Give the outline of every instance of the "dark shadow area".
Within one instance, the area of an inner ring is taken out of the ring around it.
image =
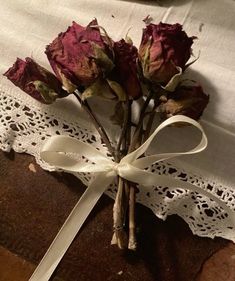
[[[3,152],[5,157],[10,160],[13,161],[14,161],[15,157],[15,152],[12,148],[9,152]]]
[[[56,270],[55,276],[60,277],[65,281],[101,281],[105,280],[112,281],[192,281],[200,269],[204,261],[213,253],[226,245],[228,241],[221,239],[211,239],[198,237],[193,235],[185,222],[177,216],[171,216],[164,222],[156,217],[151,210],[137,203],[137,228],[138,248],[137,252],[121,251],[115,246],[110,245],[113,232],[112,227],[113,223],[112,218],[113,200],[104,195],[92,211]],[[36,265],[41,259],[60,228],[85,189],[83,184],[75,177],[68,174],[50,173],[43,170],[36,164],[32,156],[16,153],[14,161],[5,157],[4,153],[0,153],[0,162],[3,169],[8,171],[5,176],[0,176],[0,192],[1,196],[0,213],[0,245],[28,261]],[[35,173],[29,170],[29,163],[35,163]]]
[[[175,215],[169,217],[165,222],[159,219],[147,208],[141,205],[137,205],[137,218],[138,240],[138,248],[137,252],[126,252],[124,255],[128,263],[134,266],[138,266],[139,263],[144,262],[152,276],[152,280],[163,281],[192,281],[200,270],[204,260],[210,257],[218,249],[228,244],[228,241],[220,238],[212,239],[193,236],[187,224],[179,217]]]
[[[58,182],[59,184],[63,184],[67,186],[71,191],[79,197],[82,195],[86,188],[80,180],[71,174],[63,172],[47,172],[49,176],[50,175],[53,176]]]
[[[76,177],[74,175],[62,172],[53,172],[51,173],[47,172],[51,175],[58,181],[58,183],[66,185],[67,188],[77,196],[77,202],[79,199],[85,191],[87,187]],[[112,205],[113,201],[112,199],[105,195],[103,195],[99,201],[97,203],[91,212],[88,216],[87,220],[83,223],[82,229],[87,226],[86,225],[86,224],[93,220],[101,211],[109,205]]]
[[[219,114],[220,100],[219,94],[215,88],[215,87],[211,81],[210,81],[204,76],[199,72],[190,68],[186,70],[185,76],[190,79],[194,80],[200,85],[201,85],[205,93],[209,95],[210,97],[209,103],[203,114],[202,119],[216,124],[217,125],[221,126],[221,127],[229,130],[230,129],[235,129],[235,128],[230,126],[227,124],[220,122],[216,120],[216,116]],[[195,63],[200,63],[200,57],[198,62]]]

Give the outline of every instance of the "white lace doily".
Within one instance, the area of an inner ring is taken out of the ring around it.
[[[102,145],[99,137],[91,125],[79,108],[74,105],[72,98],[66,98],[67,109],[57,105],[48,106],[42,105],[19,90],[1,86],[0,89],[0,148],[5,151],[10,151],[11,147],[17,152],[25,152],[34,156],[37,162],[42,168],[50,171],[55,170],[42,161],[39,156],[40,147],[45,140],[54,134],[67,135],[78,138],[105,152],[106,150]],[[151,192],[146,192],[143,188],[139,187],[139,191],[137,195],[137,201],[148,207],[160,218],[165,220],[168,215],[177,214],[183,218],[188,224],[194,234],[213,238],[219,236],[231,240],[235,242],[235,237],[234,224],[224,210],[214,202],[207,198],[199,194],[192,192],[183,190],[178,185],[173,191],[164,186],[156,186],[152,187]],[[154,164],[149,170],[161,174],[168,174],[184,181],[187,181],[209,191],[225,202],[233,211],[235,208],[235,190],[204,179],[198,175],[192,174],[169,163]],[[91,175],[75,174],[86,186]],[[115,198],[116,188],[115,183],[106,192],[111,198]],[[82,157],[80,161],[85,161]]]

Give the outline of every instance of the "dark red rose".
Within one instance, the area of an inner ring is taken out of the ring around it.
[[[98,25],[96,18],[84,28],[75,22],[64,33],[60,33],[56,39],[51,44],[47,46],[45,52],[54,71],[68,92],[72,92],[79,86],[84,86],[86,87],[90,85],[98,78],[104,76],[104,73],[109,71],[113,68],[111,44],[112,44],[111,39],[106,35],[101,35],[100,29]]]
[[[176,115],[182,114],[192,118],[198,120],[202,114],[209,101],[209,96],[204,93],[201,86],[180,86],[172,93],[168,94],[168,95],[158,108],[159,111],[164,119]]]
[[[173,76],[179,72],[179,66],[184,72],[186,63],[189,59],[191,54],[191,47],[195,38],[196,37],[188,37],[186,33],[182,29],[182,25],[178,24],[166,24],[160,22],[158,25],[152,24],[147,25],[143,32],[141,44],[139,50],[139,58],[143,73],[144,77],[153,82],[159,83],[163,85],[167,84]]]
[[[117,80],[124,89],[127,95],[132,98],[135,99],[139,98],[142,94],[140,83],[138,77],[137,68],[137,64],[138,52],[136,47],[122,39],[122,40],[119,41],[114,43],[115,65],[116,78]]]
[[[16,62],[14,64],[4,75],[13,83],[25,92],[34,98],[43,103],[49,104],[53,102],[57,98],[65,97],[68,93],[62,89],[62,85],[60,81],[50,72],[38,64],[30,58],[26,58],[25,61],[21,59],[17,58]]]

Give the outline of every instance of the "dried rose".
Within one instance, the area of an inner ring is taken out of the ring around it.
[[[80,86],[89,86],[98,78],[104,76],[104,73],[109,72],[113,67],[112,57],[111,40],[106,34],[102,35],[96,19],[95,19],[84,28],[75,22],[64,33],[60,33],[56,39],[51,44],[47,46],[45,52],[53,69],[57,76],[63,84],[66,90],[70,93]]]
[[[10,81],[32,97],[43,103],[49,104],[55,101],[56,98],[60,98],[65,97],[68,93],[62,89],[62,85],[60,81],[50,72],[38,64],[33,60],[28,57],[24,60],[18,58],[11,68],[4,74]]]
[[[204,93],[201,86],[179,86],[173,93],[169,93],[167,97],[162,102],[158,108],[158,110],[161,114],[164,119],[176,115],[180,114],[185,115],[194,119],[198,120],[202,114],[209,101],[209,96]]]
[[[123,39],[119,41],[114,43],[115,65],[114,74],[115,78],[120,84],[123,88],[128,96],[135,99],[139,98],[142,94],[140,83],[138,77],[137,68],[137,64],[136,64],[138,56],[138,52],[135,46],[134,46],[130,43],[128,43]]]
[[[182,25],[178,24],[166,24],[160,22],[158,25],[152,24],[147,25],[143,32],[141,44],[139,48],[139,59],[142,69],[144,77],[152,82],[159,83],[162,85],[166,85],[176,75],[185,70],[186,63],[189,59],[191,54],[191,47],[195,38],[196,37],[188,37],[186,33],[182,29]]]

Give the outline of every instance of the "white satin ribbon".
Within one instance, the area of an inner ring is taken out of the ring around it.
[[[166,186],[172,189],[176,187],[198,192],[210,198],[220,205],[224,210],[231,215],[231,219],[234,221],[234,214],[225,203],[212,194],[197,186],[175,178],[164,175],[160,175],[149,172],[144,169],[160,161],[183,155],[195,154],[204,150],[207,146],[207,138],[203,129],[198,122],[185,116],[178,115],[172,117],[161,123],[146,141],[137,149],[123,158],[120,163],[116,163],[109,158],[104,154],[96,149],[91,145],[67,136],[53,136],[45,143],[41,150],[41,158],[49,164],[70,172],[89,172],[94,173],[94,178],[89,184],[86,190],[72,211],[57,235],[30,279],[30,281],[47,281],[51,276],[81,227],[89,214],[101,196],[118,175],[125,179],[138,184],[142,186],[146,189],[154,185],[161,186]],[[167,153],[153,155],[140,158],[146,151],[154,138],[161,129],[178,122],[182,122],[190,124],[199,129],[202,135],[200,143],[194,148],[187,152]],[[69,157],[66,153],[74,153],[84,156],[93,163],[89,163],[85,164]]]

